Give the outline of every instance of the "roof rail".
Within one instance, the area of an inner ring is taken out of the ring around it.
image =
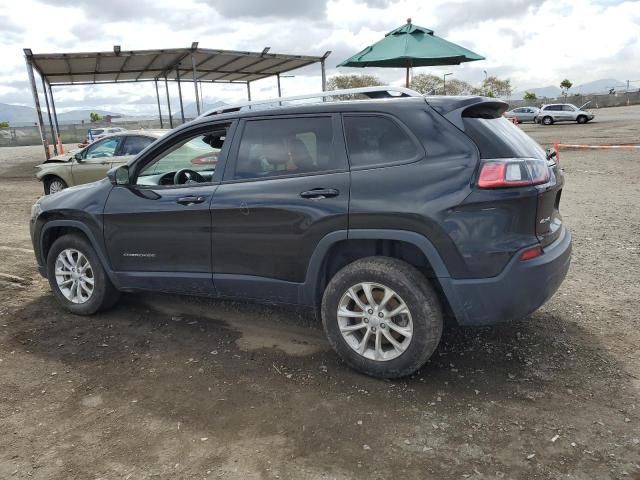
[[[411,97],[423,97],[423,95],[417,91],[402,87],[390,86],[376,86],[337,90],[287,97],[279,97],[270,99],[251,101],[224,106],[206,111],[196,118],[202,118],[208,116],[238,111],[245,107],[278,103],[280,107],[285,102],[318,98],[324,100],[329,97],[360,94],[372,98]],[[400,95],[392,95],[393,92]]]

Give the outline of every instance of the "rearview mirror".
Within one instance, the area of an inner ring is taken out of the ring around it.
[[[112,169],[108,171],[107,175],[110,181],[114,185],[128,185],[130,182],[129,173],[129,169],[128,165],[122,165]]]

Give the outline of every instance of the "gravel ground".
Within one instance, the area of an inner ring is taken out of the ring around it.
[[[40,147],[0,148],[0,380],[0,478],[79,479],[96,478],[359,479],[417,478],[518,479],[640,479],[640,293],[640,186],[640,151],[562,151],[561,162],[568,177],[560,208],[574,235],[573,265],[563,286],[546,306],[523,321],[482,329],[450,327],[433,359],[415,376],[399,381],[378,381],[352,372],[330,351],[319,325],[304,311],[181,297],[127,294],[116,309],[89,319],[71,316],[60,309],[36,271],[27,228],[30,207],[42,189],[29,175],[41,152]],[[597,121],[586,125],[522,126],[544,145],[555,143],[634,143],[640,138],[639,107],[597,110]]]

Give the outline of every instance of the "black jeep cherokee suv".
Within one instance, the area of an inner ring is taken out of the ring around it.
[[[74,314],[88,315],[115,304],[120,291],[149,290],[304,305],[319,308],[328,340],[345,362],[364,373],[387,378],[408,375],[422,366],[437,348],[446,315],[465,325],[482,325],[525,317],[538,308],[556,291],[570,267],[571,237],[558,211],[564,176],[553,160],[528,136],[502,116],[508,105],[498,100],[479,97],[421,97],[321,103],[209,115],[181,127],[144,149],[131,164],[109,171],[109,178],[42,198],[32,208],[31,232],[38,265],[60,303]]]

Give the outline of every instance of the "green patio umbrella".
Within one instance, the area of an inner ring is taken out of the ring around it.
[[[386,34],[383,39],[361,51],[338,65],[338,67],[373,67],[406,68],[406,86],[409,87],[409,68],[423,66],[456,65],[461,63],[485,59],[483,57],[469,50],[434,35],[434,31],[429,29],[412,24],[409,17],[406,24]]]

